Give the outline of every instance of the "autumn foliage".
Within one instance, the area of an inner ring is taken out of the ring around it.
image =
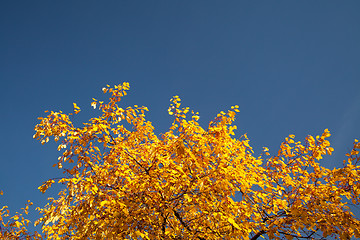
[[[0,211],[1,239],[188,239],[319,239],[336,238],[341,239],[360,238],[360,220],[352,212],[350,206],[360,204],[360,143],[355,139],[353,149],[347,156],[342,168],[326,169],[319,164],[324,155],[331,155],[333,149],[327,139],[330,135],[327,128],[321,136],[309,136],[302,142],[295,140],[294,134],[286,137],[276,156],[270,156],[266,147],[260,156],[255,156],[246,134],[237,139],[233,135],[236,128],[233,124],[238,106],[231,107],[228,112],[220,112],[205,129],[198,124],[199,115],[188,108],[182,108],[179,97],[173,97],[168,111],[175,121],[165,134],[155,135],[153,124],[145,119],[146,107],[138,106],[123,108],[117,104],[130,88],[127,82],[112,88],[108,86],[102,91],[111,95],[108,102],[94,101],[90,104],[96,109],[100,109],[102,115],[91,119],[81,127],[75,127],[71,120],[71,115],[80,113],[80,108],[74,103],[74,113],[51,112],[36,125],[34,137],[44,144],[52,137],[59,145],[60,156],[54,166],[63,169],[63,176],[59,179],[50,179],[38,188],[43,193],[56,182],[65,186],[56,199],[50,198],[47,206],[38,209],[42,217],[34,224],[41,224],[42,233],[29,233],[26,228],[28,222],[19,212],[10,218],[5,206]]]

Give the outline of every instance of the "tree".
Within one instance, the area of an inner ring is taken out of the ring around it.
[[[107,103],[94,99],[91,105],[101,110],[102,115],[91,119],[81,127],[75,127],[70,119],[71,114],[79,114],[80,108],[74,103],[74,113],[51,112],[36,125],[34,138],[46,144],[51,136],[57,141],[61,141],[58,150],[63,152],[54,166],[63,169],[63,178],[49,180],[38,188],[44,193],[55,181],[66,186],[57,199],[50,198],[48,205],[40,209],[41,217],[35,224],[42,224],[42,234],[29,234],[19,213],[7,223],[0,217],[3,229],[0,236],[16,239],[24,238],[45,239],[248,239],[254,240],[263,237],[271,239],[325,239],[331,237],[341,239],[360,238],[360,222],[351,211],[350,204],[359,205],[360,183],[360,144],[357,139],[342,168],[327,169],[318,164],[325,154],[331,155],[333,149],[327,139],[330,135],[327,129],[318,137],[308,136],[303,143],[294,140],[294,134],[284,139],[276,156],[270,156],[266,147],[260,156],[255,157],[246,134],[237,139],[232,136],[236,127],[232,124],[239,106],[232,107],[227,113],[221,111],[205,130],[198,123],[199,115],[191,110],[192,118],[186,118],[189,108],[181,108],[179,96],[173,97],[168,113],[174,117],[172,125],[166,133],[157,136],[151,123],[145,119],[146,107],[135,106],[124,109],[117,104],[130,88],[128,82],[111,88],[103,88],[103,92],[112,94]]]

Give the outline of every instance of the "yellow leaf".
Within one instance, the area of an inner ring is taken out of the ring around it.
[[[93,185],[93,188],[92,186],[91,190],[95,195],[97,193],[98,189],[99,188],[95,185]]]
[[[15,221],[15,224],[17,228],[20,228],[22,225],[22,223],[18,221]]]
[[[235,220],[229,217],[228,220],[234,227],[240,230],[241,230],[240,226],[234,221]]]
[[[74,109],[80,109],[75,102],[74,104],[73,102]]]
[[[101,207],[108,204],[110,202],[106,200],[104,202],[103,200],[100,204]]]
[[[74,109],[75,114],[78,114],[80,112],[80,108],[78,107],[76,103],[73,103]]]
[[[91,105],[95,110],[96,107],[96,102],[92,102]]]

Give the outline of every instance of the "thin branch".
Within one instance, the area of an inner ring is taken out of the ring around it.
[[[262,230],[260,231],[251,238],[250,240],[255,240],[261,236],[262,235],[266,233],[266,231],[264,230]]]

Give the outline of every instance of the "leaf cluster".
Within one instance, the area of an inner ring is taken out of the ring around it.
[[[6,225],[1,216],[8,217],[5,207],[0,211],[1,235],[12,239],[42,238],[52,239],[254,239],[266,236],[271,239],[325,239],[331,237],[341,239],[360,238],[360,221],[351,211],[350,205],[359,205],[360,183],[359,149],[360,145],[357,139],[342,168],[331,170],[320,166],[320,160],[334,151],[328,140],[330,133],[326,128],[322,135],[316,137],[308,136],[303,143],[296,141],[294,135],[287,136],[276,156],[270,156],[266,147],[260,156],[255,157],[246,134],[237,139],[233,137],[235,128],[234,122],[238,106],[233,106],[228,112],[220,112],[205,130],[198,124],[199,114],[182,105],[179,96],[173,96],[168,112],[175,119],[167,132],[158,136],[154,132],[154,127],[145,117],[146,107],[137,106],[122,108],[117,104],[130,88],[127,82],[111,88],[103,88],[103,92],[111,95],[107,103],[93,99],[92,106],[100,110],[100,116],[91,119],[81,127],[75,127],[67,114],[60,112],[51,112],[36,125],[34,138],[45,144],[52,136],[59,144],[58,149],[61,153],[55,166],[64,171],[60,179],[50,179],[38,188],[43,193],[56,182],[65,186],[56,199],[51,198],[46,206],[38,209],[42,217],[35,223],[42,225],[42,233],[30,235],[24,226],[28,223],[21,215],[16,215]],[[74,103],[74,114],[80,113],[80,108]]]

